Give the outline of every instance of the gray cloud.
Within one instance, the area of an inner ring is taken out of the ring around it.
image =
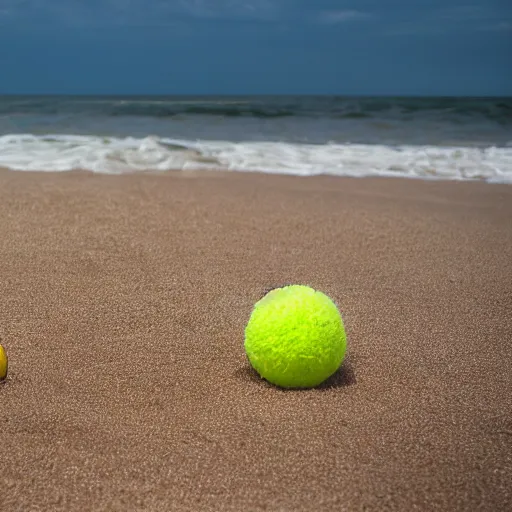
[[[383,31],[385,35],[399,36],[412,35],[439,35],[451,33],[455,31],[462,32],[487,30],[504,31],[510,26],[510,22],[502,20],[502,13],[485,4],[467,4],[465,5],[451,6],[432,9],[422,12],[418,12],[414,19],[401,21],[396,23],[390,23],[388,27]]]
[[[483,25],[483,26],[479,28],[483,31],[502,32],[512,32],[512,20],[510,21],[503,21],[487,25]]]
[[[334,24],[345,23],[351,21],[357,20],[361,20],[369,17],[369,14],[361,11],[347,9],[345,10],[331,10],[325,11],[321,11],[318,18],[320,22],[328,24]]]
[[[180,10],[195,17],[202,18],[254,19],[263,20],[275,20],[279,15],[280,7],[278,2],[267,0],[256,0],[252,1],[244,0],[179,0]]]
[[[279,17],[281,6],[286,0],[125,0],[0,0],[0,17],[21,21],[33,19],[38,19],[65,25],[100,25],[161,24],[172,23],[179,19],[219,19],[273,21]]]

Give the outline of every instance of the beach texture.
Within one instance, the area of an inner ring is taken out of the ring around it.
[[[2,511],[319,511],[507,511],[512,504],[512,186],[389,179],[311,178],[237,174],[201,174],[107,176],[76,172],[57,174],[0,171],[0,334],[9,356],[9,379],[0,386],[0,507]],[[284,392],[262,381],[248,365],[243,347],[244,329],[254,303],[270,288],[290,283],[307,284],[328,294],[341,309],[348,336],[347,358],[343,368],[320,389]]]

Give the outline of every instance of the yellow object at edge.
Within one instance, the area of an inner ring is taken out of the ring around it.
[[[4,380],[7,376],[8,365],[8,361],[6,353],[2,345],[0,345],[0,381]]]

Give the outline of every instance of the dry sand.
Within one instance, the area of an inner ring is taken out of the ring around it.
[[[306,178],[235,174],[99,176],[86,173],[47,174],[0,171],[0,333],[10,358],[10,377],[0,388],[0,507],[2,512],[21,511],[360,511],[506,511],[512,506],[512,186],[477,183],[426,182],[392,179]],[[348,333],[348,358],[342,370],[321,389],[284,392],[265,383],[249,368],[243,349],[243,332],[253,304],[269,288],[288,283],[306,283],[329,294],[340,306]]]

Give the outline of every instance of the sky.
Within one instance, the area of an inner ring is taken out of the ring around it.
[[[0,0],[0,94],[289,94],[499,96],[512,95],[512,0],[126,0]]]

